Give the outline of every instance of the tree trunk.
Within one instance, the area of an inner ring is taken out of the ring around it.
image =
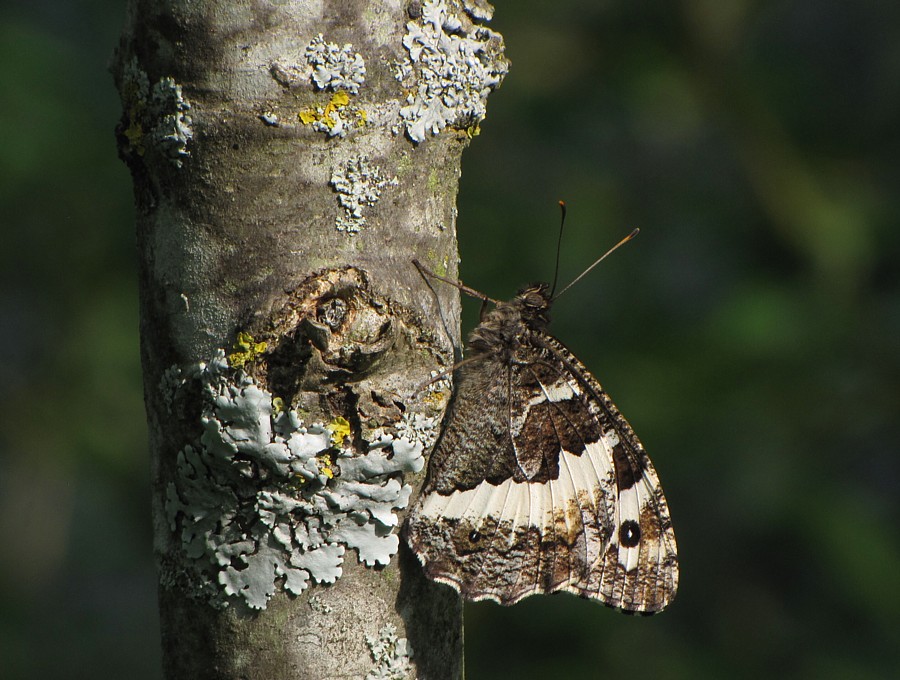
[[[138,216],[142,355],[152,460],[155,549],[159,560],[164,664],[166,678],[458,678],[462,672],[461,605],[453,590],[427,582],[397,532],[449,396],[449,381],[428,378],[452,365],[459,343],[457,290],[423,280],[411,262],[416,257],[444,275],[457,276],[455,201],[462,152],[484,114],[485,98],[506,73],[501,37],[480,25],[492,11],[483,0],[347,1],[133,0],[113,69],[125,108],[118,133],[121,154],[133,173]]]

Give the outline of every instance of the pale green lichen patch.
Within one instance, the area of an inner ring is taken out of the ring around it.
[[[365,207],[376,205],[382,193],[388,186],[395,186],[399,183],[396,177],[388,179],[377,165],[371,162],[367,156],[361,155],[350,159],[333,171],[330,183],[338,195],[338,199],[343,211],[336,219],[336,229],[352,235],[358,233],[367,222],[364,212]]]
[[[363,57],[359,53],[355,53],[351,44],[346,44],[342,47],[325,41],[323,36],[320,32],[307,46],[305,53],[308,64],[312,67],[312,79],[318,89],[344,90],[355,95],[365,80],[366,69]]]
[[[399,547],[396,510],[407,506],[412,488],[401,480],[403,473],[420,471],[424,465],[422,440],[385,434],[360,452],[353,448],[349,422],[340,416],[327,424],[304,424],[298,415],[242,371],[231,368],[221,350],[213,360],[184,373],[189,376],[183,383],[167,382],[179,390],[190,381],[198,381],[203,394],[202,434],[196,444],[185,447],[177,456],[175,480],[168,485],[165,505],[170,529],[178,535],[183,551],[180,575],[163,574],[164,583],[187,582],[190,592],[223,607],[236,599],[252,609],[263,609],[279,587],[298,595],[312,583],[332,583],[341,576],[346,548],[356,549],[360,561],[369,566],[387,564]]]
[[[149,148],[157,149],[162,156],[177,167],[181,167],[184,160],[190,156],[189,144],[193,138],[192,118],[189,114],[192,105],[183,95],[181,86],[171,77],[163,77],[151,86],[147,75],[139,66],[135,57],[124,68],[122,94],[128,123],[122,134],[127,142],[127,151],[144,157]]]
[[[412,656],[412,651],[406,638],[398,638],[396,628],[393,624],[385,624],[376,636],[366,635],[366,642],[376,666],[366,675],[366,680],[405,680],[408,676],[411,669],[410,660]]]
[[[345,137],[352,129],[366,127],[368,117],[366,110],[351,102],[351,95],[356,95],[365,81],[366,67],[361,55],[353,51],[352,45],[347,44],[342,47],[324,40],[323,34],[319,34],[307,46],[304,52],[306,65],[299,65],[296,59],[286,57],[284,61],[276,61],[269,68],[273,78],[288,89],[308,85],[311,79],[315,89],[332,93],[329,100],[303,109],[296,114],[300,123],[331,137]],[[280,121],[262,118],[269,125],[280,124]]]
[[[401,422],[397,424],[396,429],[399,437],[408,441],[422,443],[426,449],[431,447],[436,437],[437,429],[437,422],[435,418],[418,413],[405,412],[402,417]],[[426,394],[440,394],[444,390],[450,391],[449,382],[445,378],[443,383],[439,380],[426,388]]]
[[[188,144],[193,138],[192,117],[186,113],[191,109],[191,104],[183,97],[181,87],[169,76],[157,82],[152,89],[151,109],[158,114],[158,121],[151,131],[150,136],[171,162],[178,167],[181,167],[183,159],[189,156]]]
[[[502,35],[474,22],[489,19],[493,11],[488,3],[467,1],[460,4],[457,0],[427,0],[422,7],[418,20],[408,22],[403,42],[409,58],[398,63],[395,76],[407,90],[406,102],[400,112],[407,133],[414,142],[422,142],[428,134],[437,134],[448,126],[464,131],[470,137],[477,134],[478,124],[486,115],[486,99],[490,91],[499,87],[510,65],[503,55],[504,49]]]

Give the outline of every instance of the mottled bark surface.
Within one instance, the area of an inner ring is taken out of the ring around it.
[[[167,370],[209,360],[219,348],[229,351],[241,330],[266,341],[270,351],[245,369],[258,384],[315,419],[347,418],[354,446],[391,424],[416,400],[415,389],[433,371],[450,365],[458,338],[458,292],[449,286],[428,287],[410,261],[415,257],[453,278],[457,271],[455,200],[462,152],[478,120],[460,121],[416,145],[399,116],[408,92],[395,76],[396,64],[410,57],[403,43],[408,21],[421,21],[423,3],[368,1],[279,2],[224,0],[133,0],[113,69],[125,105],[118,144],[134,176],[140,265],[142,355],[152,454],[155,541],[163,575],[160,600],[165,672],[167,678],[320,678],[395,677],[454,678],[462,674],[461,605],[451,590],[425,581],[414,558],[402,547],[386,567],[368,568],[348,548],[340,576],[333,585],[312,584],[297,597],[278,590],[263,609],[234,606],[214,608],[189,584],[173,576],[184,552],[165,499],[182,449],[199,437],[198,411],[189,391],[174,408],[164,386]],[[364,85],[349,80],[318,88],[308,50],[319,34],[339,48],[348,45],[365,60]],[[390,624],[412,649],[412,664],[394,671],[377,666],[372,641]],[[446,4],[466,22],[479,15],[478,3]],[[364,328],[371,315],[388,320],[375,330]],[[318,274],[331,282],[319,289],[309,283]],[[341,182],[351,185],[341,198]]]

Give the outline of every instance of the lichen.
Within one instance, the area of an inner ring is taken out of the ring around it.
[[[421,443],[428,450],[435,441],[437,432],[437,420],[433,418],[420,413],[411,412],[407,412],[403,414],[401,421],[396,427],[397,432],[400,437],[408,441]],[[428,394],[436,393],[433,391]]]
[[[326,43],[321,33],[308,44],[305,53],[307,61],[313,69],[312,79],[318,89],[343,90],[356,95],[365,80],[366,68],[362,55],[354,52],[351,44],[346,44],[341,48],[335,43]]]
[[[424,387],[423,403],[431,407],[440,410],[442,409],[448,394],[452,391],[452,380],[449,373],[432,371],[431,378]]]
[[[280,121],[277,113],[273,111],[267,111],[259,115],[259,119],[263,121],[267,125],[273,127],[280,127]]]
[[[128,124],[122,133],[128,145],[127,151],[142,157],[146,155],[148,148],[157,149],[162,156],[177,167],[181,167],[184,159],[190,156],[189,144],[193,138],[192,118],[189,114],[192,105],[183,95],[181,86],[171,77],[161,78],[151,87],[148,75],[140,68],[137,59],[133,58],[126,64],[123,74],[122,96]]]
[[[486,115],[486,98],[491,91],[499,86],[508,71],[509,63],[504,57],[502,35],[472,21],[489,19],[493,9],[484,1],[467,1],[461,6],[451,0],[427,0],[422,7],[418,20],[408,22],[403,42],[409,58],[398,63],[395,76],[407,89],[406,105],[401,108],[400,114],[410,138],[417,143],[423,141],[429,133],[437,134],[449,126],[465,131],[470,136],[477,134],[478,124]]]
[[[314,130],[325,133],[330,137],[344,137],[352,127],[364,127],[367,120],[367,114],[363,109],[350,103],[350,96],[344,91],[339,89],[324,106],[318,106],[307,108],[299,112],[298,117],[302,124],[311,126]]]
[[[338,448],[342,448],[345,439],[351,436],[351,428],[349,422],[343,417],[337,417],[325,427],[331,434],[331,442],[333,447]]]
[[[191,109],[191,105],[183,96],[181,87],[170,77],[161,78],[154,86],[151,95],[151,114],[157,117],[157,122],[150,132],[150,137],[172,164],[181,168],[183,158],[190,156],[188,144],[193,138],[192,117],[186,113]]]
[[[241,331],[238,335],[233,347],[233,351],[227,357],[229,365],[234,368],[239,368],[251,361],[267,349],[267,343],[263,342],[255,342],[254,338],[249,333]]]
[[[485,0],[464,0],[464,7],[466,12],[475,19],[485,20],[485,21],[489,20],[493,17],[494,7]]]
[[[352,158],[333,172],[330,183],[338,194],[338,198],[343,211],[336,220],[336,228],[352,235],[358,233],[362,227],[366,225],[366,219],[363,213],[364,206],[371,206],[378,202],[382,192],[387,186],[395,186],[399,183],[396,177],[387,179],[377,165],[370,162],[366,155]]]
[[[346,549],[356,549],[359,560],[367,566],[386,565],[399,547],[396,510],[407,506],[412,487],[402,482],[402,474],[423,469],[423,442],[386,434],[356,450],[351,440],[349,422],[338,416],[328,424],[304,424],[297,412],[262,387],[243,371],[232,368],[221,349],[212,360],[184,372],[185,382],[166,381],[181,390],[189,382],[200,385],[203,400],[200,438],[178,452],[175,478],[167,487],[165,506],[170,529],[177,535],[183,550],[180,582],[187,582],[189,592],[221,607],[239,601],[252,609],[263,609],[278,587],[297,595],[314,583],[332,583],[341,576]],[[162,575],[165,584],[180,580],[170,573]]]
[[[171,413],[174,407],[174,397],[176,392],[184,382],[181,369],[176,366],[171,366],[163,372],[159,384],[159,388],[166,410]]]
[[[319,613],[329,614],[333,612],[333,607],[326,602],[321,601],[318,597],[314,596],[309,598],[308,603],[309,607],[314,611],[321,612]]]
[[[406,638],[398,638],[396,628],[393,624],[385,624],[376,636],[366,635],[366,642],[373,660],[376,665],[366,676],[366,680],[403,680],[408,677],[410,669],[410,659],[412,655],[412,650]]]

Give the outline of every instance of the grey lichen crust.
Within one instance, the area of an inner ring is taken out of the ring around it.
[[[450,356],[407,310],[373,293],[365,271],[347,267],[316,272],[296,287],[258,329],[260,336],[239,332],[231,354],[221,350],[210,360],[186,369],[170,368],[160,377],[161,398],[176,431],[182,429],[195,439],[180,449],[168,469],[164,503],[168,528],[160,537],[162,584],[216,605],[263,609],[278,589],[297,595],[315,583],[327,584],[339,579],[348,548],[367,566],[386,566],[399,548],[397,511],[407,507],[411,491],[403,475],[423,470],[423,451],[433,443],[436,426],[449,394],[448,386],[434,383],[417,395],[407,396],[408,380],[423,380],[434,364],[445,365]],[[415,348],[400,377],[391,355],[394,347]]]
[[[493,10],[488,3],[468,1],[461,3],[450,0],[427,0],[422,7],[418,20],[408,22],[403,44],[408,53],[408,59],[398,64],[396,78],[410,91],[400,112],[409,136],[415,142],[422,142],[428,134],[437,134],[448,126],[472,132],[486,115],[486,99],[490,91],[499,87],[510,65],[503,55],[503,41],[501,35],[473,21],[490,19]]]
[[[121,133],[127,142],[126,152],[144,156],[150,151],[154,150],[174,166],[181,167],[184,160],[190,156],[189,144],[193,138],[193,122],[189,113],[192,105],[183,95],[181,86],[171,77],[162,77],[151,87],[148,76],[139,66],[136,59],[132,59],[125,68],[122,93],[128,125]]]
[[[351,44],[345,44],[342,48],[334,43],[327,43],[321,33],[306,47],[306,60],[313,69],[312,77],[317,89],[344,90],[352,94],[357,94],[360,86],[365,82],[366,67],[362,55],[354,52]]]
[[[169,565],[168,581],[186,581],[190,591],[222,607],[237,598],[252,609],[264,609],[280,583],[290,593],[299,594],[313,582],[332,583],[341,576],[346,547],[356,549],[359,560],[367,566],[386,565],[398,548],[396,511],[407,506],[412,488],[400,480],[403,473],[422,470],[425,432],[434,426],[431,418],[404,422],[404,434],[396,437],[383,432],[358,452],[351,443],[349,423],[341,417],[328,424],[304,424],[296,411],[288,409],[242,370],[231,367],[222,350],[212,360],[186,372],[179,383],[167,374],[166,387],[202,390],[202,437],[178,454],[175,480],[168,485],[165,505],[170,528],[180,539],[184,557],[178,570]]]
[[[366,680],[405,680],[409,674],[412,651],[406,638],[398,638],[395,625],[387,624],[379,632],[377,636],[366,636],[366,642],[376,666],[366,676]]]
[[[396,177],[389,179],[384,176],[380,168],[369,160],[368,156],[357,156],[349,160],[334,171],[330,180],[330,184],[338,194],[338,198],[343,211],[336,219],[336,229],[353,235],[366,225],[366,219],[363,213],[364,206],[371,206],[377,203],[383,190],[389,186],[395,186],[399,183]]]

